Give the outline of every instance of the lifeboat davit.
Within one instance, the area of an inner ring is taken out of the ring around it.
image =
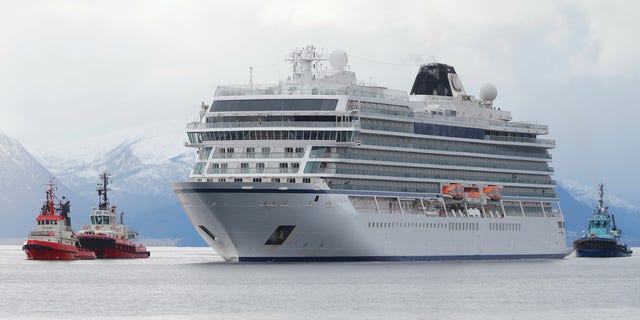
[[[500,201],[501,199],[501,191],[499,187],[494,185],[490,185],[488,186],[483,188],[483,193],[492,201]]]

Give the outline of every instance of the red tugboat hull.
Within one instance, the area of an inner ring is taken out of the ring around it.
[[[25,251],[28,260],[67,260],[90,259],[95,259],[96,257],[93,252],[73,246],[45,241],[33,240],[29,240],[23,245],[22,249]]]
[[[95,235],[84,234],[78,235],[78,239],[83,248],[93,251],[98,259],[122,259],[147,258],[151,255],[144,245],[137,245],[132,242],[124,240],[111,238],[105,235]]]

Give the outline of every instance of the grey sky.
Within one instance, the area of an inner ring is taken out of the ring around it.
[[[512,112],[516,121],[534,121],[550,125],[551,137],[557,140],[557,147],[553,152],[557,179],[569,179],[592,186],[603,180],[612,192],[640,206],[634,187],[638,178],[636,137],[640,136],[638,103],[635,96],[640,78],[640,42],[636,41],[640,28],[640,1],[426,1],[263,1],[0,1],[0,129],[28,146],[66,143],[79,136],[86,136],[156,121],[193,118],[201,101],[211,102],[215,84],[248,83],[248,67],[254,65],[254,82],[269,83],[288,76],[289,67],[283,60],[291,49],[309,44],[330,50],[341,49],[349,54],[351,68],[360,79],[397,89],[410,90],[417,63],[436,60],[454,65],[468,92],[476,94],[482,82],[494,83],[498,89],[497,105]]]

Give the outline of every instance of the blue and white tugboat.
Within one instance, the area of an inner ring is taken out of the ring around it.
[[[573,242],[573,246],[577,257],[626,257],[632,255],[632,250],[621,241],[621,230],[616,227],[614,214],[609,214],[608,207],[604,207],[603,194],[604,185],[599,184],[599,196],[600,194],[599,204],[594,209],[587,228],[583,233],[582,237]]]

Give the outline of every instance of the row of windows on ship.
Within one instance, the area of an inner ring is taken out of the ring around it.
[[[249,130],[237,131],[232,131],[191,132],[187,132],[190,143],[201,143],[207,141],[225,141],[238,140],[236,141],[249,140],[320,140],[340,142],[349,142],[353,140],[354,135],[353,131],[317,130]]]
[[[284,183],[284,182],[289,183],[296,183],[300,182],[305,183],[320,182],[321,178],[316,182],[315,179],[307,178],[296,178],[291,177],[287,178],[229,178],[216,178],[218,179],[210,178],[205,178],[207,179],[199,178],[194,181],[203,182],[261,182]]]
[[[550,159],[551,157],[545,148],[537,147],[531,147],[495,144],[488,144],[474,143],[463,141],[456,141],[435,139],[408,137],[392,136],[378,134],[360,133],[356,142],[361,145],[369,145],[383,147],[389,147],[451,152],[461,152],[486,155],[512,156],[523,157],[538,159]],[[275,150],[266,150],[260,149],[259,151],[264,154]],[[259,149],[254,149],[252,153],[256,153]],[[206,141],[216,141],[214,140],[203,140]],[[190,142],[194,143],[192,138]],[[211,153],[207,153],[203,155],[208,155]],[[189,133],[191,135],[196,133]],[[348,141],[352,140],[350,137]]]
[[[286,147],[282,149],[285,152],[273,153],[271,147],[260,147],[262,148],[249,147],[242,149],[245,152],[236,153],[236,148],[232,147],[225,148],[216,148],[213,158],[226,158],[245,157],[250,158],[258,156],[261,157],[283,157],[287,158],[294,157],[303,157],[306,148],[300,147]],[[212,153],[213,147],[204,147],[198,151],[198,160],[205,160],[209,159]]]
[[[552,171],[546,162],[540,162],[517,160],[470,157],[406,152],[400,155],[396,152],[383,150],[339,148],[323,147],[313,147],[310,154],[310,158],[337,158],[414,163],[422,164],[424,163],[444,165],[470,166],[475,167],[543,171]],[[240,152],[236,153],[236,148],[230,147],[215,148],[215,153],[213,147],[205,147],[199,150],[198,160],[201,161],[210,159],[239,158],[299,158],[303,157],[305,151],[305,147],[297,147],[273,148],[277,150],[282,150],[285,152],[272,152],[272,147],[264,147],[258,148],[252,147],[240,148]]]
[[[244,141],[267,140],[301,140],[328,141],[340,143],[354,142],[359,133],[354,131],[318,130],[236,130],[232,131],[189,132],[188,131],[189,142],[195,144],[213,141]],[[426,135],[422,137],[409,136],[405,137],[393,136],[386,135],[397,146],[412,148],[428,149],[433,145],[431,140],[444,140],[429,138],[435,135]],[[544,142],[553,144],[552,140],[539,140],[531,138],[512,138],[497,136],[487,136],[491,140],[499,140],[525,142],[529,143]],[[441,136],[459,138],[469,138],[485,140],[485,136],[484,131],[481,131],[474,136],[467,135],[466,131],[457,135],[450,134],[446,135],[443,134],[434,136]],[[480,149],[472,148],[472,152],[478,152],[483,149],[477,144],[473,144],[465,141],[466,146],[480,147]],[[367,133],[360,133],[363,137],[359,139],[365,142],[364,138]],[[496,150],[503,149],[501,145],[492,145],[490,146],[497,146]],[[516,150],[522,153],[522,147],[518,146]],[[366,144],[377,144],[375,140]],[[408,135],[412,132],[406,132]]]
[[[357,139],[366,145],[407,148],[414,149],[472,153],[477,154],[485,154],[549,159],[550,157],[546,149],[539,147],[531,147],[496,144],[477,143],[465,141],[458,141],[407,136],[393,136],[381,134],[364,133],[360,133]]]
[[[38,220],[37,223],[39,225],[56,225],[60,224],[57,222],[62,220]]]
[[[475,171],[463,171],[448,169],[420,168],[400,166],[376,165],[341,163],[308,162],[304,172],[338,174],[397,177],[475,181],[512,182],[540,184],[551,184],[555,182],[547,175],[516,174],[510,173]],[[284,162],[274,163],[266,163],[262,162],[252,163],[248,162],[234,163],[223,163],[211,162],[206,169],[206,174],[224,174],[228,173],[239,174],[270,173],[298,173],[300,169],[300,162]],[[206,162],[197,162],[192,173],[198,175],[205,173]]]
[[[408,228],[415,229],[413,228],[430,229],[456,231],[479,231],[479,222],[451,222],[445,223],[439,222],[435,223],[431,222],[368,222],[368,228]],[[489,223],[489,231],[521,231],[521,223]]]

